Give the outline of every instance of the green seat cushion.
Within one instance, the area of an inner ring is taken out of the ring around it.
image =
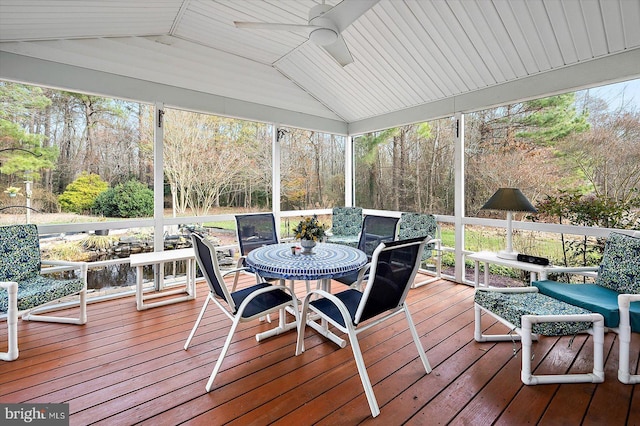
[[[597,279],[596,284],[613,290],[619,293],[628,294],[636,294],[640,293],[640,238],[612,232],[607,240],[603,257]]]
[[[630,305],[630,322],[631,328],[633,332],[640,333],[640,301],[636,302],[632,302]]]
[[[565,302],[588,310],[603,315],[604,321],[606,327],[618,327],[620,319],[619,310],[617,299],[618,293],[610,289],[594,284],[568,284],[549,280],[532,282],[537,287],[541,293]]]
[[[475,294],[475,302],[495,314],[521,329],[521,319],[523,315],[564,315],[591,314],[588,310],[571,305],[539,293],[506,293],[495,291],[489,291],[477,290]],[[591,322],[562,322],[554,322],[533,324],[532,329],[533,333],[549,336],[573,335],[593,327]]]

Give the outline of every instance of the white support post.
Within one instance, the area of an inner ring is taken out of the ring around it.
[[[456,112],[455,117],[456,129],[455,138],[454,169],[455,200],[454,205],[455,245],[454,253],[455,255],[455,267],[454,278],[456,282],[463,283],[465,265],[463,260],[464,256],[464,230],[463,219],[465,216],[465,189],[464,146],[464,114]]]
[[[154,251],[164,251],[164,180],[163,167],[164,169],[163,154],[164,122],[164,104],[160,102],[155,103],[154,126],[154,147],[153,151],[154,165]],[[154,273],[155,288],[159,290],[163,287],[164,281],[163,265],[156,265]]]
[[[273,122],[272,127],[272,210],[274,215],[276,226],[276,233],[280,239],[280,223],[281,201],[281,148],[279,138],[279,125]]]
[[[345,171],[344,169],[345,177],[345,207],[352,207],[355,205],[354,194],[354,175],[353,136],[347,136],[346,138],[344,158],[345,158]]]
[[[32,183],[30,179],[28,179],[24,181],[25,185],[26,205],[26,224],[30,224],[31,222],[31,202],[32,194],[31,183]]]

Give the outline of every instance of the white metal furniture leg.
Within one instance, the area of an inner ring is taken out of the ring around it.
[[[346,340],[341,338],[335,334],[328,330],[328,323],[325,319],[321,319],[320,324],[310,319],[305,323],[312,328],[320,334],[333,342],[341,348],[346,347]],[[330,293],[331,291],[331,279],[322,279],[321,282],[321,289]],[[304,320],[306,320],[309,318],[300,317]]]
[[[209,293],[206,298],[198,317],[192,329],[184,346],[184,349],[187,350],[190,343],[195,334],[196,331],[203,317],[206,310],[211,297],[212,297],[210,293]]]
[[[0,282],[0,288],[5,289],[8,293],[8,299],[9,303],[7,313],[8,343],[8,347],[7,352],[0,352],[0,360],[8,361],[12,361],[18,358],[19,352],[18,348],[17,329],[18,312],[17,305],[17,289],[18,287],[17,282]]]
[[[622,294],[618,296],[618,302],[620,314],[619,333],[619,363],[618,378],[620,382],[627,384],[636,384],[640,383],[640,374],[634,375],[630,374],[630,347],[631,337],[630,314],[630,303],[634,301],[640,301],[640,294]]]
[[[522,361],[521,378],[523,383],[527,385],[531,385],[555,383],[602,383],[604,380],[604,359],[603,355],[604,333],[604,319],[601,314],[592,314],[562,315],[526,315],[522,316],[522,327],[520,331],[522,338]],[[593,322],[592,332],[594,349],[593,368],[592,373],[575,374],[533,375],[531,369],[531,349],[532,341],[531,336],[532,324],[545,322]]]

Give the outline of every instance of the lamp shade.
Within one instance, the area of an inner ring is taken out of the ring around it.
[[[482,207],[482,209],[521,212],[528,212],[537,213],[536,209],[519,189],[515,188],[499,188],[493,195]]]

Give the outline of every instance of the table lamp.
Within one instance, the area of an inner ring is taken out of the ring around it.
[[[507,245],[506,250],[498,252],[497,256],[503,259],[516,260],[518,253],[512,250],[512,212],[529,212],[536,213],[537,211],[533,205],[529,201],[519,189],[515,188],[499,188],[493,195],[483,206],[481,209],[507,211]]]

